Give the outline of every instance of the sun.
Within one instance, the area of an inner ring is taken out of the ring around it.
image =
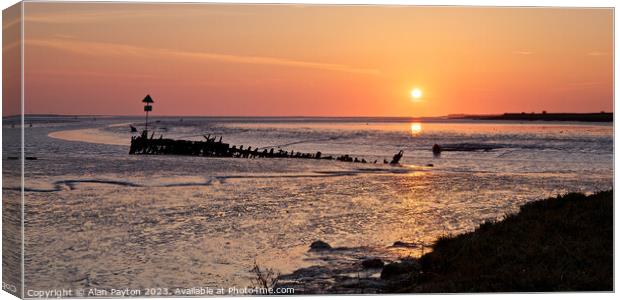
[[[421,98],[423,94],[421,90],[419,88],[415,88],[413,89],[412,89],[410,94],[413,99],[419,99]]]

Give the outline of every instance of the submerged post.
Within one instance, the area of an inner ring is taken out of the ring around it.
[[[144,106],[144,110],[146,114],[145,121],[145,131],[147,134],[148,136],[148,113],[153,110],[152,109],[151,103],[153,103],[154,102],[150,96],[150,95],[146,94],[148,95],[142,100],[142,102],[147,104]]]

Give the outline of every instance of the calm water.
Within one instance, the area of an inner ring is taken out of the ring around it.
[[[224,135],[224,142],[239,145],[331,154],[350,154],[370,161],[388,159],[401,149],[406,151],[402,166],[393,167],[382,164],[363,164],[293,159],[246,159],[127,155],[130,135],[128,124],[142,125],[142,119],[117,118],[35,118],[26,130],[26,156],[36,156],[38,160],[26,161],[26,289],[45,289],[65,287],[137,288],[247,285],[254,260],[285,273],[315,263],[307,249],[310,242],[321,239],[335,246],[364,246],[393,255],[419,255],[420,251],[386,248],[397,240],[429,245],[440,235],[469,231],[484,220],[497,219],[515,211],[525,202],[567,192],[590,192],[613,188],[613,127],[609,124],[510,123],[437,121],[409,122],[391,119],[223,118],[161,118],[154,125],[158,136],[200,140],[203,134]],[[485,152],[445,152],[436,159],[430,150],[435,142],[441,145],[492,146],[493,150]],[[5,138],[19,134],[19,129],[4,126]],[[4,145],[4,164],[15,164],[5,158],[16,150]],[[5,194],[18,184],[10,179],[4,182]]]

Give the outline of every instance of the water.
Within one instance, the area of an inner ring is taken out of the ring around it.
[[[365,164],[295,159],[248,159],[160,156],[131,156],[127,154],[130,135],[128,124],[142,126],[143,119],[127,117],[68,118],[40,117],[26,120],[26,156],[37,156],[37,160],[26,160],[25,201],[25,247],[26,289],[77,288],[171,288],[248,286],[253,261],[286,273],[318,262],[307,252],[310,242],[321,239],[335,246],[360,247],[382,251],[388,256],[419,255],[422,250],[389,248],[396,240],[429,245],[439,236],[472,230],[484,220],[496,220],[514,212],[525,202],[568,192],[590,192],[611,189],[613,184],[613,128],[611,124],[565,123],[516,123],[434,120],[411,122],[400,119],[372,118],[155,118],[151,126],[166,137],[200,140],[203,134],[224,135],[224,142],[253,147],[281,147],[285,150],[353,155],[378,164]],[[436,144],[492,147],[491,151],[445,152],[437,159],[430,150]],[[402,149],[405,153],[402,166],[392,167],[381,162]],[[3,183],[5,195],[14,195],[19,182],[8,179]],[[17,163],[6,158],[17,150],[4,145],[4,165]],[[19,134],[19,128],[3,127],[5,139]]]

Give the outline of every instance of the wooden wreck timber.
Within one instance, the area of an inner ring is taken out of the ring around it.
[[[324,156],[320,151],[315,153],[290,152],[279,149],[256,148],[240,146],[231,145],[222,142],[222,136],[216,141],[217,137],[204,136],[205,141],[199,141],[164,139],[162,135],[157,139],[154,138],[154,131],[149,138],[148,133],[148,113],[153,110],[152,105],[154,102],[151,96],[147,94],[143,100],[145,115],[145,128],[140,136],[132,136],[130,147],[129,154],[146,155],[181,155],[194,156],[217,157],[252,158],[288,158],[311,159],[336,160],[346,162],[367,163],[366,159],[360,159],[347,155],[343,155],[335,157],[331,156]],[[394,155],[390,163],[394,165],[398,164],[403,156],[404,152],[402,150]],[[137,132],[137,128],[130,124],[131,133]],[[389,162],[385,159],[384,164]],[[375,159],[374,163],[378,163]]]
[[[346,162],[370,163],[362,158],[353,157],[347,154],[339,156],[325,156],[319,151],[315,153],[306,153],[270,148],[256,148],[248,147],[244,149],[244,145],[237,146],[222,142],[222,137],[218,137],[205,136],[205,141],[197,141],[166,139],[161,136],[158,138],[154,138],[154,133],[149,137],[145,130],[140,136],[132,136],[129,154],[142,155],[179,155],[213,157],[252,158],[288,158],[311,159],[336,160]],[[401,149],[393,158],[389,163],[394,165],[399,163],[404,153]],[[382,161],[387,164],[387,160]],[[373,163],[377,163],[376,159]]]

